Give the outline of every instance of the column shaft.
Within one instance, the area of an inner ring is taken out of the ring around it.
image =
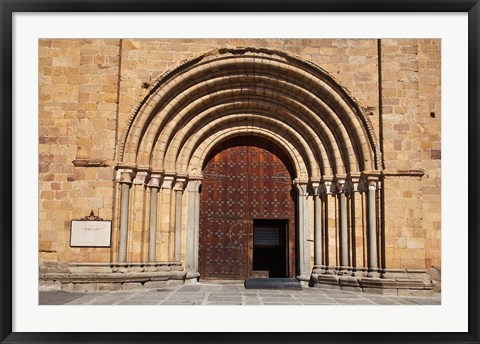
[[[377,255],[377,244],[376,221],[376,189],[369,189],[367,194],[368,202],[368,266],[369,270],[378,268]]]
[[[309,277],[311,273],[310,266],[310,225],[308,201],[307,196],[308,196],[306,184],[297,184],[298,191],[298,218],[299,222],[298,226],[299,230],[299,253],[299,275],[302,279],[302,281],[306,281]]]
[[[157,221],[157,212],[158,192],[158,188],[152,187],[151,189],[150,212],[150,216],[149,239],[149,262],[156,262],[156,243]]]
[[[186,227],[186,247],[185,258],[187,274],[187,279],[198,278],[198,234],[199,228],[198,224],[199,208],[199,190],[200,182],[193,180],[188,183],[186,189],[187,205],[186,212],[187,210]]]
[[[347,207],[346,196],[344,192],[339,192],[339,199],[340,225],[339,223],[340,229],[340,264],[344,269],[348,264],[348,232],[347,211]]]
[[[130,185],[126,183],[121,183],[121,208],[120,229],[120,233],[119,256],[119,262],[126,262],[127,248],[128,229],[129,207],[129,197]]]
[[[322,214],[322,197],[318,194],[314,196],[314,207],[315,205],[314,213],[314,217],[315,221],[314,226],[314,265],[318,266],[322,265],[322,247],[323,243],[322,228],[323,219]]]
[[[182,190],[176,190],[175,193],[175,239],[174,256],[174,260],[178,263],[181,259],[181,231],[182,209]]]

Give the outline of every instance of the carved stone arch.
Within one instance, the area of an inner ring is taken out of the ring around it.
[[[266,85],[258,86],[256,92],[264,90],[264,95],[268,95],[268,87],[277,91],[277,100],[290,104],[297,99],[292,93],[306,100],[306,107],[334,133],[334,138],[328,139],[341,149],[337,154],[341,155],[346,172],[377,169],[380,161],[380,153],[372,127],[364,112],[347,90],[337,83],[333,77],[320,67],[312,63],[280,51],[252,48],[223,48],[195,56],[160,76],[150,89],[147,95],[137,104],[130,117],[127,128],[122,137],[117,159],[120,165],[137,165],[140,159],[144,165],[146,153],[140,150],[140,146],[150,146],[155,143],[154,138],[159,137],[166,126],[176,115],[199,97],[212,97],[220,90],[240,88],[244,85],[247,91],[249,83],[262,80]],[[315,103],[315,99],[324,103],[323,110]],[[302,120],[309,124],[312,120],[302,115]],[[223,80],[220,84],[213,81],[216,77]],[[229,78],[236,83],[228,84]],[[284,88],[275,87],[283,83]],[[310,94],[309,98],[305,98],[305,94]],[[154,125],[155,120],[161,122]],[[273,79],[269,83],[267,78]],[[353,158],[355,163],[350,163]]]

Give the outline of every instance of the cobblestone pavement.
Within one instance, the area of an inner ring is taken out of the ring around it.
[[[438,305],[442,302],[439,294],[429,297],[397,296],[388,296],[338,290],[333,290],[307,287],[302,290],[285,290],[245,289],[241,284],[197,284],[146,290],[117,291],[103,292],[77,292],[55,291],[39,291],[39,305],[171,305]]]

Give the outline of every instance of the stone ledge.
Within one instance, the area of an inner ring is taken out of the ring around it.
[[[64,290],[85,290],[89,291],[112,290],[117,290],[137,288],[157,288],[154,286],[164,285],[183,284],[186,278],[186,273],[180,263],[174,262],[161,262],[159,263],[118,264],[114,263],[91,263],[71,264],[66,268],[64,264],[58,267],[57,272],[53,265],[39,268],[49,272],[40,273],[39,277],[41,286],[49,286],[54,285]]]
[[[76,159],[72,161],[72,162],[75,167],[109,167],[109,164],[106,162],[108,161],[97,159]]]
[[[388,295],[410,295],[415,296],[420,295],[424,296],[433,294],[433,290],[435,285],[435,281],[423,277],[427,276],[423,270],[415,270],[411,271],[405,270],[399,270],[397,271],[388,271],[388,273],[382,273],[381,277],[350,276],[331,274],[324,274],[312,273],[309,286],[328,289],[338,289]],[[395,275],[398,278],[390,278]],[[387,278],[385,276],[391,276]]]

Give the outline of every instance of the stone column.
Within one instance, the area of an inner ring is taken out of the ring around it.
[[[346,185],[346,181],[345,176],[337,176],[336,183],[337,191],[339,203],[339,222],[340,232],[339,239],[340,261],[340,272],[344,274],[347,272],[348,262],[348,223],[347,216]]]
[[[174,227],[175,229],[174,233],[175,237],[174,258],[175,262],[180,262],[181,258],[181,239],[182,217],[182,198],[184,187],[186,182],[186,178],[176,178],[174,189],[175,193],[175,223]]]
[[[128,228],[129,214],[129,205],[130,187],[132,183],[133,175],[133,171],[129,169],[124,170],[120,170],[119,173],[120,175],[119,182],[121,185],[120,226],[120,231],[119,235],[120,239],[118,260],[122,263],[126,261],[127,253]]]
[[[201,180],[189,180],[189,181],[185,189],[187,198],[187,217],[186,240],[186,251],[185,255],[187,275],[186,278],[195,284],[199,276],[198,265],[199,232],[200,199],[199,188],[200,190]]]
[[[161,194],[160,198],[162,203],[161,209],[160,220],[160,231],[169,233],[168,235],[170,238],[170,234],[174,229],[174,214],[172,214],[173,209],[172,191],[174,184],[175,177],[172,175],[164,175],[160,188]],[[169,240],[168,246],[168,252],[170,252],[170,246],[171,244]],[[170,255],[168,255],[167,260],[171,260],[172,259]]]
[[[355,217],[356,211],[356,201],[355,199],[360,190],[360,178],[361,174],[358,172],[351,172],[348,174],[350,189],[350,199],[351,217],[350,221],[351,225],[351,250],[352,254],[351,259],[352,272],[352,276],[361,276],[362,274],[358,271],[357,266],[357,258],[356,253],[357,255],[356,240],[356,221]]]
[[[377,240],[378,240],[377,229],[376,222],[377,224],[376,205],[376,192],[378,184],[379,179],[377,175],[366,175],[365,178],[366,183],[367,201],[367,239],[368,255],[367,259],[368,265],[368,277],[378,277],[378,263]]]
[[[299,260],[299,269],[297,278],[301,281],[306,282],[310,280],[311,269],[310,268],[310,241],[309,243],[310,235],[310,214],[307,201],[308,197],[307,187],[307,183],[296,182],[296,185],[298,193],[298,234],[299,250],[298,254]]]
[[[325,260],[324,265],[325,271],[324,269],[325,274],[333,274],[334,270],[330,267],[329,248],[329,228],[328,224],[329,216],[328,211],[329,195],[333,195],[333,176],[323,176],[321,182],[321,191],[323,202],[323,206],[324,228],[324,232],[325,254]]]
[[[311,183],[314,190],[314,264],[316,268],[321,268],[323,263],[323,252],[322,248],[323,244],[323,237],[322,233],[323,227],[322,204],[322,196],[320,190],[320,183]]]
[[[157,174],[153,174],[150,178],[148,185],[150,189],[150,215],[149,238],[149,262],[156,262],[156,242],[157,224],[158,216],[157,218],[158,198],[158,192],[160,185],[161,179],[161,175]]]

